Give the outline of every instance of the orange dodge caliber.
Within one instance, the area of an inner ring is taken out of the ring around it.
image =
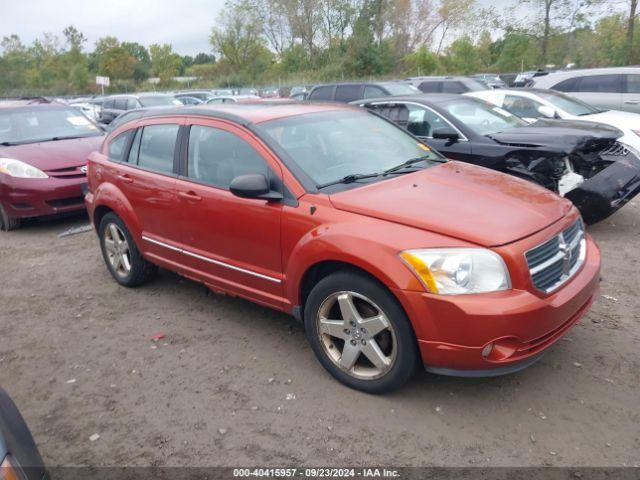
[[[131,288],[148,280],[160,266],[225,293],[238,296],[291,314],[303,321],[308,339],[320,363],[339,381],[365,392],[386,392],[405,383],[421,363],[431,372],[448,375],[489,376],[517,371],[533,363],[583,316],[598,293],[600,254],[572,203],[541,187],[482,167],[449,161],[397,126],[368,111],[349,106],[302,104],[259,104],[155,110],[117,128],[107,137],[101,151],[90,155],[86,204],[98,234],[106,266],[118,283]]]

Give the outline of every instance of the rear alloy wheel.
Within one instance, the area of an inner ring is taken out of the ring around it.
[[[417,348],[412,329],[404,312],[390,292],[386,288],[367,276],[356,272],[337,272],[321,280],[312,290],[305,306],[305,325],[309,340],[319,360],[332,375],[350,387],[370,393],[382,393],[399,387],[411,377],[417,364]]]
[[[156,273],[157,269],[154,265],[143,258],[124,223],[115,213],[108,213],[100,221],[99,234],[103,257],[111,274],[119,284],[129,287],[133,287],[146,282]]]

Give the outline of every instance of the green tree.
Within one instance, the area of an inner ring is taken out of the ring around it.
[[[173,77],[178,75],[182,62],[181,57],[177,54],[173,52],[170,44],[158,45],[160,44],[154,44],[149,47],[149,51],[151,59],[151,70],[152,74],[160,78],[162,82],[170,80]]]

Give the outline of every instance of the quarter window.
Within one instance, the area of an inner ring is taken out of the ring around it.
[[[164,124],[162,125],[155,125],[145,126],[142,131],[139,148],[138,159],[138,166],[162,173],[173,173],[174,154],[179,126],[171,124]]]
[[[130,138],[133,133],[133,130],[129,130],[117,136],[110,141],[108,149],[108,156],[110,160],[119,161],[123,161],[124,154]]]
[[[228,189],[233,179],[241,175],[261,173],[268,177],[269,169],[263,158],[245,141],[234,134],[216,128],[194,125],[190,130],[188,153],[188,165],[187,176],[191,179],[224,189]]]

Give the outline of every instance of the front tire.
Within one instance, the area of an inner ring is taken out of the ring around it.
[[[157,271],[157,267],[142,257],[130,233],[121,218],[113,213],[108,213],[101,220],[98,233],[104,260],[111,274],[118,283],[127,287],[134,287],[149,281]]]
[[[0,231],[9,231],[14,230],[19,228],[21,223],[19,218],[10,218],[1,203],[0,205]]]
[[[413,330],[404,311],[395,298],[383,285],[366,275],[352,271],[341,271],[329,275],[316,284],[309,295],[304,310],[304,321],[308,339],[320,363],[339,381],[352,388],[369,393],[384,393],[398,388],[408,381],[415,371],[418,360],[418,350]]]

